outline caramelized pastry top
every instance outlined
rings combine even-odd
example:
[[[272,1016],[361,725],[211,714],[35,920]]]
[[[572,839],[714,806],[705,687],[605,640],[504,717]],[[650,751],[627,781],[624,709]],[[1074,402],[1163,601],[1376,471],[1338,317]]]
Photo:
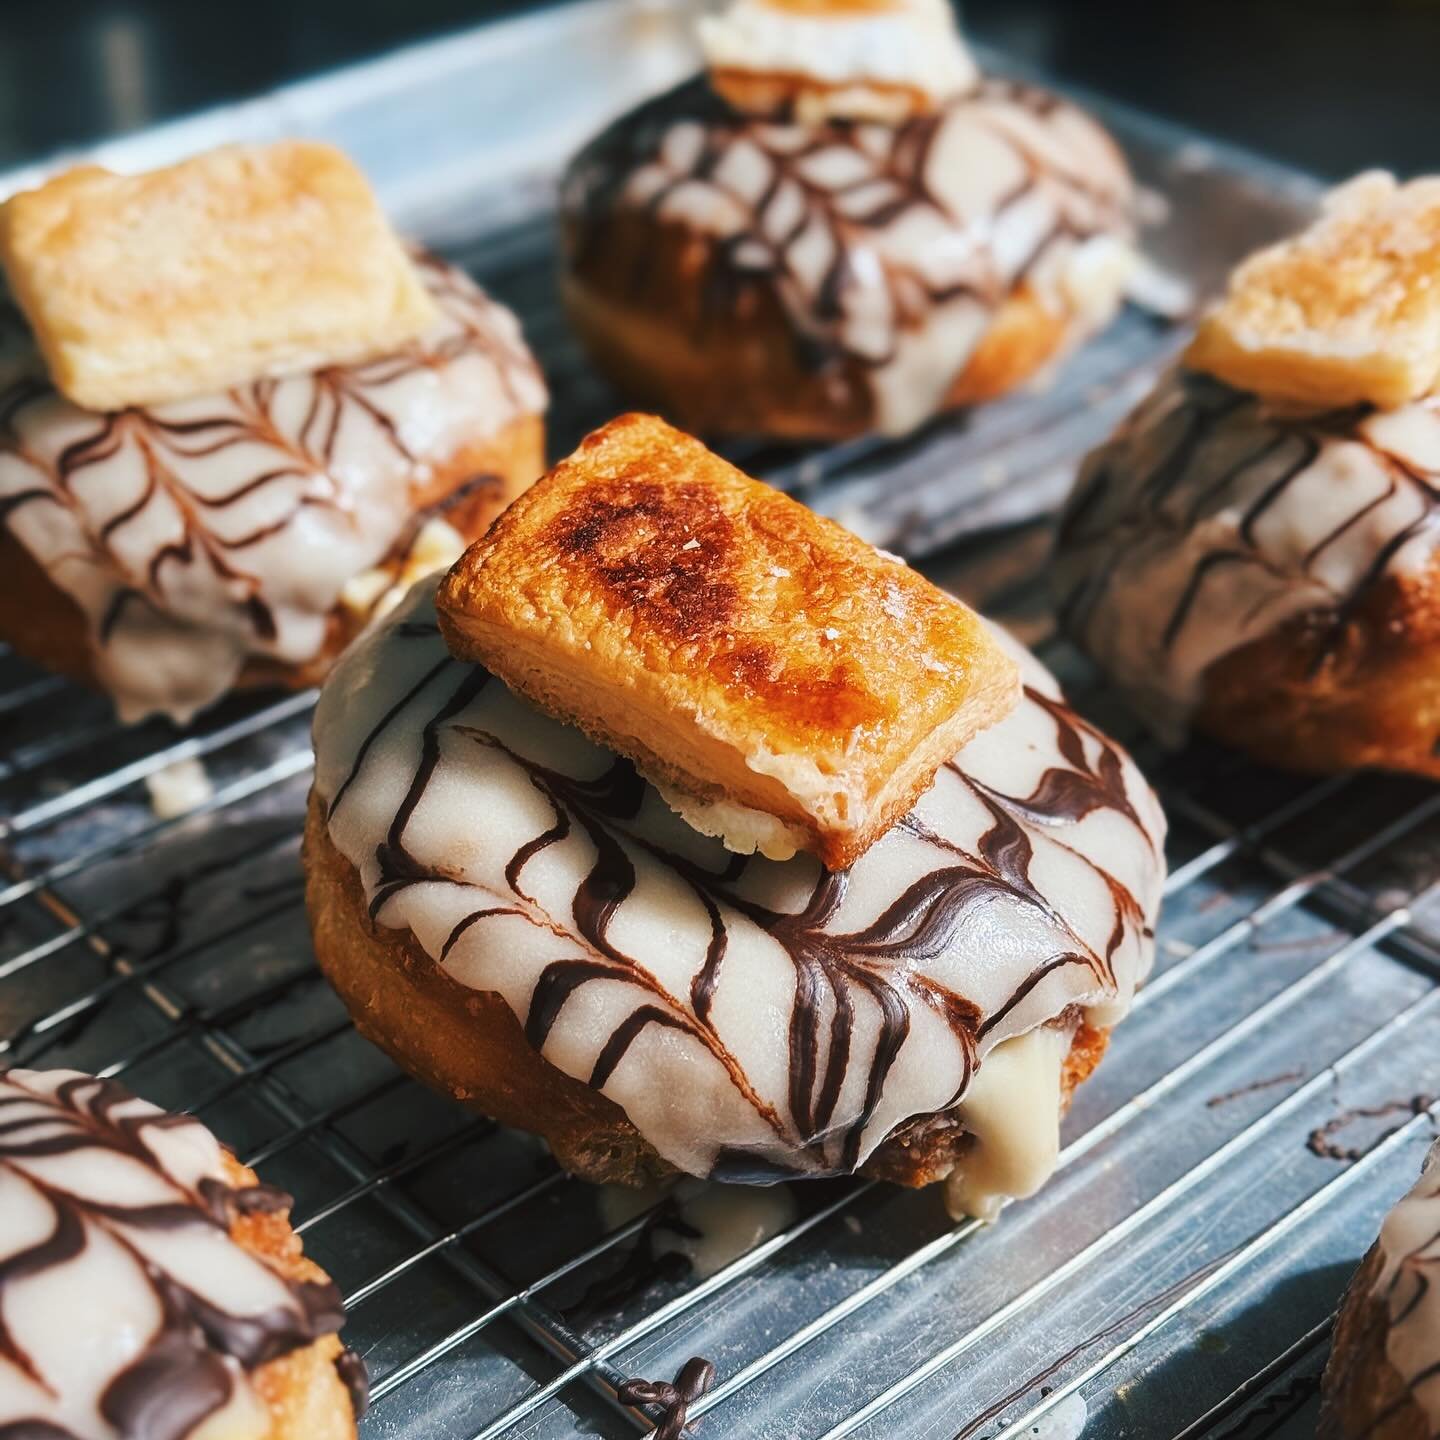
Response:
[[[316,715],[316,792],[332,843],[355,869],[376,924],[408,933],[457,984],[500,995],[546,1060],[615,1101],[662,1157],[688,1173],[749,1180],[851,1171],[910,1117],[966,1105],[997,1047],[1083,1012],[1094,1026],[1113,1024],[1149,968],[1163,872],[1164,821],[1155,798],[1125,752],[1065,707],[1052,677],[1013,642],[997,635],[1023,673],[1024,695],[1015,710],[952,757],[910,813],[845,872],[828,873],[806,854],[782,863],[731,854],[678,819],[626,761],[530,706],[483,669],[447,656],[428,581],[345,655],[325,686]],[[1058,1095],[1050,1106],[1010,1115],[996,1143],[1054,1134]]]
[[[290,1197],[254,1181],[195,1119],[163,1113],[114,1082],[71,1071],[13,1071],[0,1074],[0,1292],[5,1344],[0,1350],[0,1433],[68,1440],[125,1440],[139,1436],[224,1436],[226,1440],[264,1440],[273,1433],[271,1411],[250,1377],[255,1368],[338,1330],[344,1317],[338,1289],[305,1263],[291,1234],[286,1274],[260,1257],[247,1235],[287,1212]]]
[[[702,77],[646,104],[614,123],[575,158],[561,190],[566,245],[576,277],[624,302],[644,278],[603,272],[592,258],[605,256],[610,227],[642,224],[685,233],[697,272],[694,323],[698,331],[763,294],[776,299],[791,324],[800,361],[839,386],[861,387],[876,429],[900,435],[936,413],[1007,300],[1023,293],[1077,341],[1113,316],[1133,269],[1132,183],[1123,157],[1097,122],[1052,94],[1006,80],[988,79],[936,111],[898,124],[779,121],[748,116],[725,104]]]
[[[1398,184],[1391,175],[1376,171],[1359,176],[1330,194],[1318,220],[1307,230],[1251,257],[1233,273],[1225,300],[1202,322],[1185,363],[1266,398],[1319,408],[1365,404],[1394,409],[1431,393],[1440,378],[1440,177]]]
[[[632,414],[605,426],[511,507],[453,569],[440,594],[441,620],[455,652],[485,665],[532,701],[572,720],[597,740],[636,760],[647,774],[693,796],[722,799],[772,814],[804,830],[808,847],[834,868],[851,863],[928,786],[941,762],[1015,705],[1017,671],[975,614],[901,563],[734,467],[662,421]]]
[[[893,122],[931,111],[977,84],[979,72],[963,44],[948,0],[735,0],[721,13],[700,20],[701,43],[714,88],[739,109],[766,116],[786,115],[808,124],[831,119],[860,119]]]
[[[206,397],[100,415],[78,409],[47,384],[22,326],[1,333],[14,343],[0,367],[9,378],[0,385],[0,520],[83,612],[90,626],[96,673],[127,721],[158,711],[182,721],[226,692],[252,655],[301,664],[322,651],[330,613],[350,580],[385,560],[422,520],[418,497],[439,470],[513,421],[544,409],[545,389],[512,315],[483,294],[465,275],[431,258],[418,263],[438,319],[419,339],[373,361],[255,383]]]

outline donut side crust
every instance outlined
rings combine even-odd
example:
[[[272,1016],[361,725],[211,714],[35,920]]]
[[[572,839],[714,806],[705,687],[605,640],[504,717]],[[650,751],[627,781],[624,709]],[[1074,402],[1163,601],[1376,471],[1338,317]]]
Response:
[[[270,1410],[273,1425],[268,1440],[353,1440],[357,1432],[351,1397],[335,1366],[343,1348],[340,1338],[332,1333],[260,1367],[249,1376],[256,1391]],[[259,1213],[237,1215],[229,1228],[232,1241],[292,1281],[324,1283],[330,1277],[303,1253],[301,1242],[290,1224],[288,1213]],[[226,1183],[237,1189],[256,1185],[257,1176],[225,1150],[223,1157]]]
[[[613,1101],[556,1068],[526,1042],[521,1025],[500,995],[471,989],[450,978],[407,930],[389,929],[370,919],[358,872],[330,841],[323,799],[311,790],[303,846],[307,907],[317,962],[351,1014],[358,1031],[419,1081],[475,1111],[544,1137],[562,1168],[588,1181],[639,1186],[674,1177],[678,1172],[653,1149]],[[951,1113],[916,1117],[885,1140],[862,1166],[861,1174],[912,1188],[944,1180],[973,1140]],[[1062,1074],[1062,1108],[1103,1057],[1109,1032],[1079,1023]]]
[[[448,460],[436,466],[424,485],[415,489],[413,504],[417,515],[434,509],[469,542],[482,536],[499,513],[540,475],[544,467],[544,420],[539,414],[517,417],[496,434],[460,447]],[[0,523],[0,639],[28,659],[91,688],[99,688],[86,618],[74,600],[66,594],[4,525]],[[319,683],[364,624],[366,618],[338,605],[332,613],[326,641],[317,655],[302,665],[289,665],[264,657],[251,657],[237,679],[236,688],[280,687],[303,690]],[[472,480],[490,477],[468,489]],[[451,496],[459,496],[453,505],[445,504]]]
[[[1367,1254],[1349,1288],[1333,1333],[1330,1357],[1322,1382],[1322,1411],[1317,1440],[1427,1440],[1432,1440],[1428,1419],[1414,1399],[1406,1383],[1387,1358],[1388,1312],[1373,1292],[1384,1263],[1378,1244]]]
[[[1421,576],[1386,577],[1337,628],[1332,616],[1303,617],[1217,661],[1205,674],[1203,699],[1195,718],[1195,728],[1273,765],[1317,773],[1369,767],[1440,777],[1440,565]]]
[[[785,439],[843,440],[875,430],[875,408],[865,367],[851,356],[825,356],[818,365],[770,285],[751,283],[718,315],[707,307],[705,292],[713,248],[708,240],[678,224],[625,214],[592,225],[569,220],[570,250],[581,258],[561,275],[561,295],[573,325],[598,367],[633,401],[649,405],[683,428],[704,435],[767,435]],[[1078,337],[1078,320],[1042,302],[1032,289],[1022,284],[997,307],[978,345],[950,383],[942,408],[954,408],[996,399],[1035,378]],[[640,289],[628,283],[633,276],[644,276]]]

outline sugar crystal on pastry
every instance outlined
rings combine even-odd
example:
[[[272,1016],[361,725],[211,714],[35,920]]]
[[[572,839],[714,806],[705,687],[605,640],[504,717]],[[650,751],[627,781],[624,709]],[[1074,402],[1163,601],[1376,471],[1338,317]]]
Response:
[[[1226,297],[1203,321],[1186,357],[1186,365],[1268,398],[1316,406],[1374,405],[1393,409],[1431,393],[1440,377],[1440,178],[1421,178],[1402,185],[1384,172],[1369,172],[1329,194],[1320,216],[1310,228],[1250,257],[1232,275]]]
[[[930,786],[938,767],[968,740],[1009,713],[1018,696],[1017,670],[975,614],[911,570],[771,488],[749,478],[691,438],[652,417],[631,415],[598,430],[507,512],[452,570],[440,594],[441,624],[455,653],[482,663],[529,699],[631,758],[661,787],[773,816],[832,869],[850,864]]]
[[[120,176],[91,165],[65,172],[35,190],[19,193],[0,206],[0,255],[13,293],[28,318],[57,389],[82,408],[105,411],[177,400],[276,375],[371,358],[417,337],[435,318],[435,308],[360,172],[339,150],[315,142],[219,148],[146,175]]]

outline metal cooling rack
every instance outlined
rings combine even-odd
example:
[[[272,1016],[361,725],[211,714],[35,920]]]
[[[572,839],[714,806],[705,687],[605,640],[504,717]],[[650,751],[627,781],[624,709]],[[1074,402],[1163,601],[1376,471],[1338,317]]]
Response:
[[[269,1179],[293,1191],[305,1246],[340,1282],[376,1385],[366,1440],[642,1434],[654,1419],[615,1400],[624,1378],[669,1379],[692,1354],[715,1362],[717,1385],[690,1412],[700,1436],[1066,1437],[1100,1437],[1309,1435],[1334,1304],[1386,1208],[1410,1185],[1440,1109],[1440,789],[1393,777],[1285,777],[1201,744],[1176,757],[1155,753],[1075,655],[1053,640],[1041,582],[1048,511],[1076,462],[1172,353],[1172,331],[1135,311],[1063,369],[1050,388],[932,428],[904,445],[868,442],[816,452],[740,446],[744,463],[924,563],[934,577],[1013,625],[1057,669],[1082,708],[1128,741],[1161,791],[1172,823],[1170,876],[1155,975],[1072,1110],[1055,1181],[990,1229],[947,1221],[936,1197],[858,1181],[798,1185],[793,1225],[704,1281],[649,1252],[650,1214],[606,1232],[592,1190],[562,1174],[534,1140],[467,1115],[410,1082],[355,1034],[309,956],[297,859],[313,695],[233,699],[183,733],[161,723],[117,728],[104,701],[0,654],[0,1062],[72,1066],[118,1076],[160,1104],[195,1111]],[[1291,222],[1311,193],[1304,182],[1102,105],[1168,210],[1151,247],[1171,269],[1207,286],[1237,254]],[[509,176],[506,225],[478,227],[473,202],[446,208],[412,175],[421,228],[520,312],[553,384],[555,451],[618,407],[570,346],[552,298],[549,218],[512,212],[526,188]],[[252,105],[126,142],[142,163],[220,136],[298,128],[340,139],[374,165],[353,116],[371,106],[418,117],[437,90],[423,51],[284,93],[280,115]],[[634,9],[607,3],[448,42],[446,86],[478,94],[499,56],[516,75],[534,49],[553,70],[555,26],[633,25]],[[214,796],[183,818],[155,820],[144,780],[187,758],[204,761]]]

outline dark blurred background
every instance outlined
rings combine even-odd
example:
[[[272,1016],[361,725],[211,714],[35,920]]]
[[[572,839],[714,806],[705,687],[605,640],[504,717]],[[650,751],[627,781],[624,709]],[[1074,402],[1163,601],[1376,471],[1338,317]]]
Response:
[[[1377,163],[1404,172],[1440,168],[1440,0],[1094,0],[963,0],[969,32],[1066,78],[1324,175],[1337,176]],[[0,0],[0,166],[266,89],[282,82],[531,6],[483,0]]]

